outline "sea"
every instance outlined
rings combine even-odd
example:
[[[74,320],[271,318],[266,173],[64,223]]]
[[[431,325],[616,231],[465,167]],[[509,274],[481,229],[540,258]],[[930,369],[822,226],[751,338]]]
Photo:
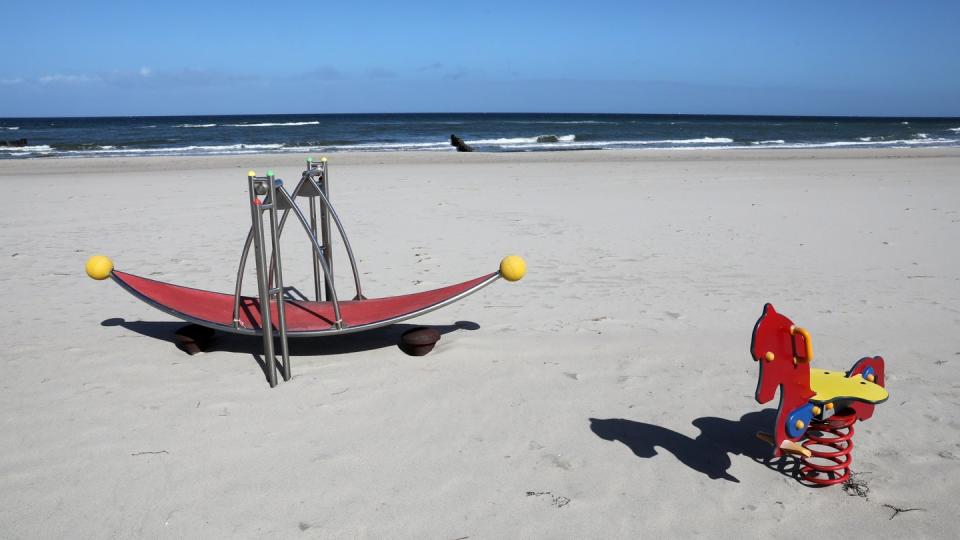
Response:
[[[894,118],[608,114],[437,113],[433,114],[295,114],[273,115],[28,118],[0,118],[0,159],[24,159],[104,156],[219,155],[261,153],[322,153],[348,151],[416,151],[453,152],[449,137],[455,135],[480,152],[523,152],[632,149],[906,148],[960,146],[960,118]]]

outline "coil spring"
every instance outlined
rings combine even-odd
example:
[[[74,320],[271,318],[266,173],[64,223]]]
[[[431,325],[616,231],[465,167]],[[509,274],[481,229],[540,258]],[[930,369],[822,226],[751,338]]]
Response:
[[[801,445],[812,453],[810,458],[802,457],[800,471],[802,480],[818,485],[832,485],[844,482],[850,477],[850,467],[852,460],[854,425],[857,419],[855,411],[851,409],[843,409],[824,421],[813,420],[807,433],[807,438]]]

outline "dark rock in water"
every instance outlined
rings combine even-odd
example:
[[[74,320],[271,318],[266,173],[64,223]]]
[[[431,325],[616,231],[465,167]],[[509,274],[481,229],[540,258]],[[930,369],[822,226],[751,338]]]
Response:
[[[545,135],[541,136],[538,136],[536,140],[537,143],[554,143],[559,142],[559,138],[555,135]]]
[[[401,337],[400,348],[407,354],[413,356],[421,356],[425,355],[431,351],[441,336],[440,332],[434,328],[426,327],[417,327],[403,333]]]
[[[462,138],[458,137],[454,134],[451,134],[451,145],[456,147],[457,151],[462,152],[471,152],[475,150],[465,142]]]
[[[4,141],[0,141],[0,146],[15,147],[24,147],[28,145],[28,142],[26,138],[22,138],[20,139]]]

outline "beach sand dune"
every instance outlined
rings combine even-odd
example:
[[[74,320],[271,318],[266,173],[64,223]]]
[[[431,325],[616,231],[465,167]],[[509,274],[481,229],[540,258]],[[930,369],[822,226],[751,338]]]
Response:
[[[229,292],[248,225],[245,171],[270,167],[289,182],[299,177],[302,156],[0,161],[4,209],[0,231],[4,350],[0,397],[0,534],[7,538],[115,537],[562,538],[712,537],[952,537],[960,507],[960,251],[960,152],[953,150],[596,152],[478,155],[400,153],[331,155],[332,194],[356,250],[367,296],[386,296],[434,288],[493,271],[503,254],[523,254],[530,270],[521,283],[501,283],[414,322],[440,326],[445,332],[434,353],[414,359],[395,347],[404,326],[361,335],[293,342],[293,380],[270,390],[257,360],[258,340],[224,336],[207,355],[186,356],[171,343],[179,322],[137,300],[110,282],[93,282],[82,273],[87,256],[106,253],[125,271],[189,286]],[[812,332],[819,367],[845,370],[863,355],[884,355],[890,398],[867,423],[857,424],[854,470],[870,491],[862,497],[842,488],[808,489],[763,459],[770,451],[752,435],[772,420],[770,406],[753,401],[758,368],[749,356],[750,332],[766,301]],[[283,244],[286,283],[310,290],[309,250],[303,235],[292,229]],[[335,270],[350,296],[348,268],[341,250]]]

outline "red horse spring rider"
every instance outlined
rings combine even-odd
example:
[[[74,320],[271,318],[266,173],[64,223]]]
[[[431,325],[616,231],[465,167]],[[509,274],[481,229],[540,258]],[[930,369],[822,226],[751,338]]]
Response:
[[[794,325],[790,319],[776,312],[771,304],[766,304],[753,332],[751,354],[761,369],[755,399],[762,404],[773,399],[779,386],[780,402],[772,435],[760,431],[757,436],[773,445],[775,458],[787,454],[799,456],[801,480],[817,485],[833,485],[849,479],[852,458],[854,422],[872,417],[875,405],[886,400],[889,394],[884,387],[884,360],[879,356],[862,358],[847,372],[825,370],[811,367],[813,352],[810,334],[804,329]]]

